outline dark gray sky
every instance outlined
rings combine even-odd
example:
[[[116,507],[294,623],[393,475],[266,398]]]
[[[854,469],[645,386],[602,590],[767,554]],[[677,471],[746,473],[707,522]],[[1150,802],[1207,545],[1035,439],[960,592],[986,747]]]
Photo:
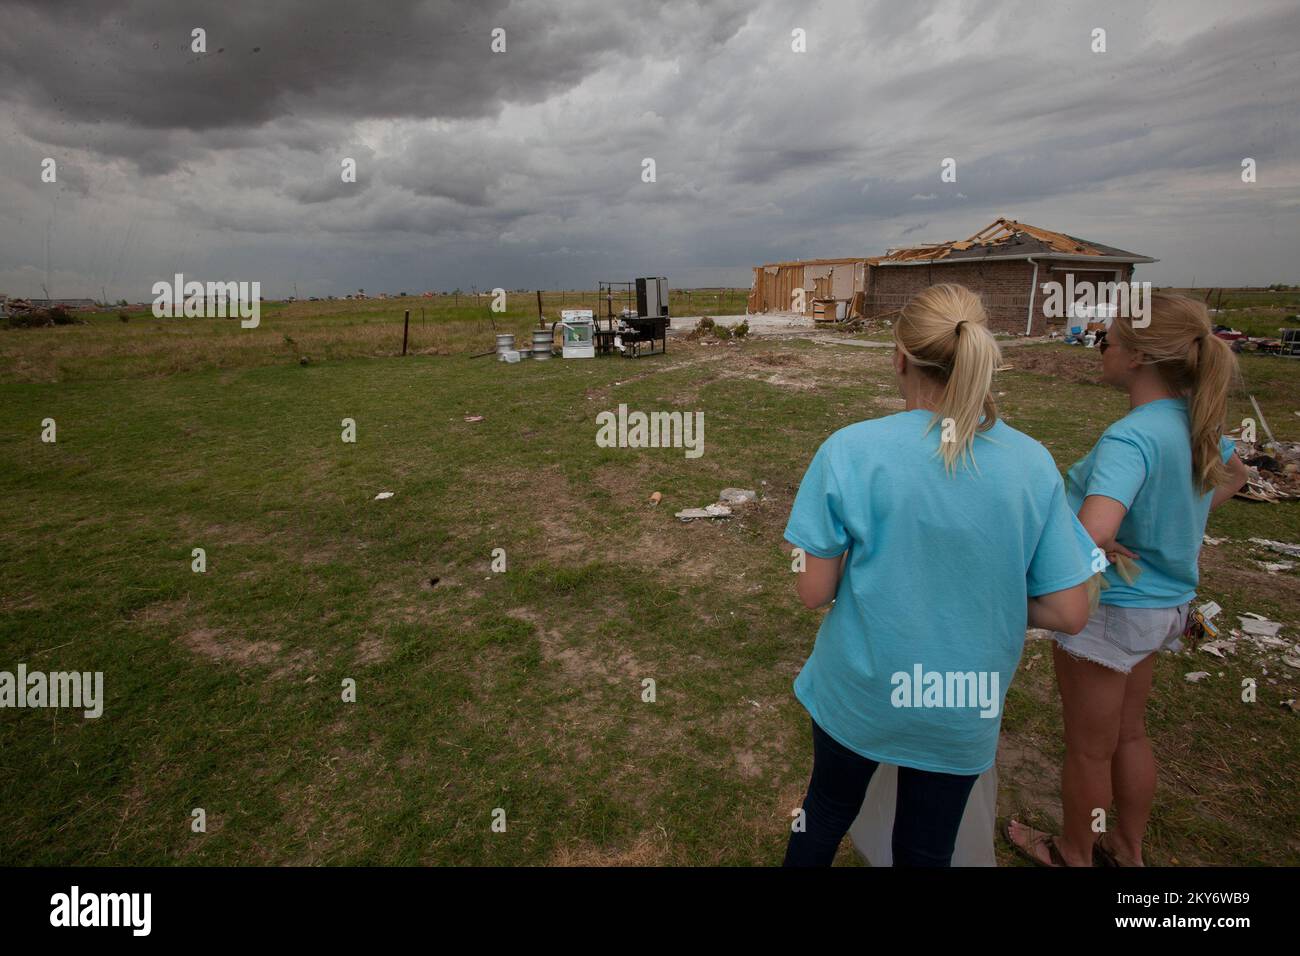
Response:
[[[1002,215],[1160,258],[1136,277],[1171,285],[1300,283],[1300,5],[1292,0],[1102,2],[618,2],[612,0],[431,2],[94,0],[0,1],[0,291],[23,294],[143,299],[157,278],[261,280],[264,296],[313,295],[466,287],[591,288],[598,279],[664,273],[673,286],[750,285],[752,265],[777,259],[880,254],[889,246],[962,238]],[[44,157],[57,160],[58,183],[40,182]],[[341,182],[342,158],[357,160],[357,183]],[[1257,160],[1257,183],[1241,182],[1242,158]],[[957,160],[957,182],[939,181],[943,158]],[[206,29],[207,53],[191,52],[193,28]],[[491,52],[493,27],[506,30],[506,52]],[[1091,52],[1095,27],[1106,29],[1107,52]],[[655,159],[657,182],[642,182],[643,158]],[[793,29],[806,30],[807,53],[792,51]]]

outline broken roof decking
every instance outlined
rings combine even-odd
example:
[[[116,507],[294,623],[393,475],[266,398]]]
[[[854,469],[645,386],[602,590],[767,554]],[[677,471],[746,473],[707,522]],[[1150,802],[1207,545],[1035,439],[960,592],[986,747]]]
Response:
[[[1153,258],[1007,219],[1000,218],[966,240],[890,250],[886,255],[867,260],[873,267],[919,263],[997,259],[1019,259],[1031,256],[1049,258],[1096,258],[1102,261],[1117,261],[1133,263],[1148,263],[1158,261]]]

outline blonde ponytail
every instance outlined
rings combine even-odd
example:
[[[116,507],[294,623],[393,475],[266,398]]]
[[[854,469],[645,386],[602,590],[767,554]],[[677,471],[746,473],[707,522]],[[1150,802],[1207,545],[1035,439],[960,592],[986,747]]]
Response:
[[[963,285],[939,284],[922,291],[907,304],[894,328],[895,344],[914,366],[943,386],[939,407],[926,431],[938,424],[951,439],[940,443],[946,471],[952,475],[959,463],[974,462],[973,447],[976,434],[995,425],[998,415],[991,391],[993,374],[1000,361],[1000,349],[987,326],[987,317],[979,298]]]
[[[1205,305],[1193,299],[1164,293],[1154,293],[1151,297],[1150,323],[1144,328],[1134,328],[1130,317],[1118,317],[1112,321],[1108,337],[1113,337],[1129,351],[1142,356],[1143,363],[1153,365],[1168,389],[1188,402],[1193,479],[1204,494],[1227,481],[1228,473],[1220,455],[1219,442],[1226,417],[1228,395],[1238,376],[1237,360],[1228,344],[1214,335]]]

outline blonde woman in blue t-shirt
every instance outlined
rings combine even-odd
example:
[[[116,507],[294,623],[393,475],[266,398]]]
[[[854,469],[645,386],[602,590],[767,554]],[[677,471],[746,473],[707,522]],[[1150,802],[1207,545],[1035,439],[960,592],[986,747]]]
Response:
[[[812,719],[813,765],[809,790],[791,829],[786,865],[827,865],[861,807],[868,784],[880,763],[899,766],[891,855],[896,866],[949,866],[963,812],[975,780],[994,764],[1004,697],[1022,655],[1026,624],[1074,633],[1085,625],[1093,543],[1069,508],[1057,466],[1044,446],[999,420],[990,390],[1000,354],[978,297],[962,286],[947,284],[929,288],[909,302],[895,326],[894,368],[906,411],[840,428],[820,446],[800,485],[784,536],[807,563],[797,578],[797,593],[809,609],[834,604],[822,621],[811,656],[795,681],[795,694]]]
[[[1229,389],[1236,375],[1236,360],[1227,344],[1213,335],[1205,306],[1184,296],[1152,295],[1148,323],[1142,328],[1126,317],[1114,318],[1102,342],[1102,382],[1129,393],[1131,412],[1108,428],[1089,454],[1071,469],[1066,480],[1071,505],[1099,548],[1135,562],[1137,575],[1113,565],[1104,572],[1106,587],[1086,628],[1075,636],[1055,634],[1054,660],[1062,702],[1066,752],[1062,775],[1063,833],[1057,838],[1011,821],[1006,835],[1016,847],[1042,865],[1143,865],[1142,845],[1155,790],[1155,762],[1145,730],[1144,715],[1158,650],[1178,650],[1198,581],[1197,561],[1209,511],[1231,498],[1245,483],[1247,470],[1222,432]],[[1097,810],[1108,811],[1116,809],[1100,837],[1093,829]]]

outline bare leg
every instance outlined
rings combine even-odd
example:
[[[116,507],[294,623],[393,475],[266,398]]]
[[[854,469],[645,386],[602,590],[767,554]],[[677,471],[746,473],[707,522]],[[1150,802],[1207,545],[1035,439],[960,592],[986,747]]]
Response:
[[[1066,751],[1062,772],[1063,825],[1058,847],[1063,858],[1072,866],[1091,866],[1095,833],[1093,829],[1095,810],[1109,811],[1111,803],[1111,763],[1117,748],[1128,675],[1093,662],[1075,658],[1054,644],[1053,653],[1058,686],[1062,701]]]
[[[1150,743],[1145,730],[1145,709],[1152,682],[1156,655],[1152,654],[1135,667],[1128,677],[1123,704],[1118,746],[1111,762],[1111,775],[1118,821],[1106,836],[1106,846],[1122,864],[1142,866],[1142,844],[1153,801],[1156,782],[1156,767]]]

